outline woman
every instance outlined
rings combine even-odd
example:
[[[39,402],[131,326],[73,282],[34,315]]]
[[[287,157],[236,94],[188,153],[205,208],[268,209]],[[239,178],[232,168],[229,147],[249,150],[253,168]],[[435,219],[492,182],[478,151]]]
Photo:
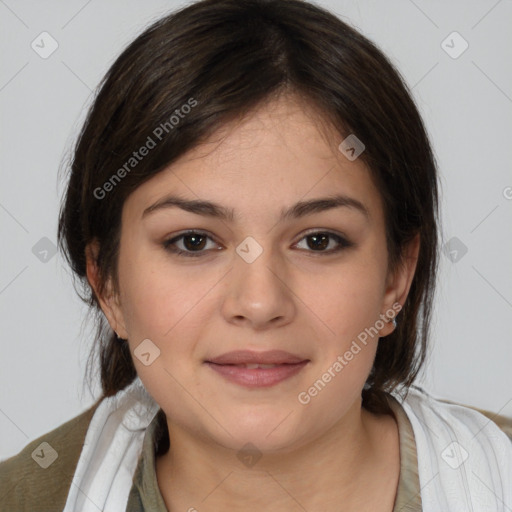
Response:
[[[391,511],[506,510],[512,508],[512,435],[507,418],[494,418],[500,425],[471,408],[436,399],[413,384],[426,355],[437,264],[437,176],[435,162],[421,118],[398,72],[372,43],[325,10],[303,1],[199,1],[156,22],[125,50],[106,75],[77,142],[59,224],[59,242],[84,290],[84,298],[97,313],[103,395],[89,410],[27,446],[21,453],[1,464],[0,500],[4,509],[85,511],[96,510],[324,510]]]

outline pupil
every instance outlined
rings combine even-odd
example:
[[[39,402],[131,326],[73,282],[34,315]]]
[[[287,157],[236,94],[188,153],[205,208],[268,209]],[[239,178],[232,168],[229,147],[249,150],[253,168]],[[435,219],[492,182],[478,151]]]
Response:
[[[202,235],[188,235],[184,237],[184,244],[187,249],[202,249],[204,246],[205,237]],[[200,241],[198,244],[198,239],[204,239],[202,245]],[[192,244],[188,244],[187,241],[189,240],[193,240]]]
[[[314,241],[313,245],[308,243],[308,244],[310,248],[315,249],[319,249],[317,248],[323,249],[328,246],[328,235],[324,234],[319,234],[321,235],[311,235],[307,238]],[[319,244],[316,242],[320,242]]]

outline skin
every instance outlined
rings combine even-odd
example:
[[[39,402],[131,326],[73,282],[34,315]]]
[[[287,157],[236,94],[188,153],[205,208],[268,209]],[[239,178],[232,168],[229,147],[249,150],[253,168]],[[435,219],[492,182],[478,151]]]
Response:
[[[147,367],[135,356],[133,361],[143,384],[166,413],[171,449],[155,462],[159,487],[169,510],[259,510],[392,511],[400,472],[398,427],[394,415],[374,415],[361,407],[361,391],[373,364],[377,343],[387,343],[376,336],[305,406],[298,401],[298,393],[308,390],[366,328],[370,327],[395,304],[405,302],[415,269],[419,245],[417,238],[406,250],[403,264],[393,271],[388,268],[383,207],[379,192],[362,160],[349,161],[337,148],[342,139],[311,107],[292,96],[282,96],[241,120],[222,127],[210,138],[134,191],[123,206],[118,273],[119,293],[111,282],[99,302],[112,328],[129,343],[132,352],[147,337],[160,349],[160,355]],[[300,373],[270,388],[248,389],[227,381],[203,363],[207,359],[238,348],[259,351],[281,349],[311,360]],[[188,199],[209,200],[235,210],[233,222],[203,216],[174,207],[160,208],[142,218],[143,211],[172,192]],[[280,210],[298,202],[335,194],[343,194],[363,203],[368,215],[352,207],[340,207],[280,222]],[[175,255],[162,245],[188,228],[208,233],[199,249],[204,254],[198,258]],[[339,244],[331,237],[319,250],[307,235],[327,231],[345,236],[353,245],[329,254]],[[235,250],[250,235],[264,251],[254,262],[248,264]],[[245,443],[252,443],[263,456],[251,468],[242,464],[237,455]],[[92,244],[87,249],[89,283],[97,290],[98,277],[93,258],[98,245]],[[194,245],[181,238],[174,246],[194,252]],[[383,338],[393,330],[392,324],[386,321],[378,336]]]

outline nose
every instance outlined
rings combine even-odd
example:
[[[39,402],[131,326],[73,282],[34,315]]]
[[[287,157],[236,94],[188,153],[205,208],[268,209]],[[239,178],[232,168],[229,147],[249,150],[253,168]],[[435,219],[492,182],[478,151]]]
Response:
[[[222,308],[222,313],[227,321],[241,326],[245,324],[255,330],[262,330],[283,326],[292,321],[296,311],[296,306],[288,272],[283,262],[269,250],[264,250],[254,261],[250,262],[237,254],[234,259],[233,267],[227,276],[228,282]]]

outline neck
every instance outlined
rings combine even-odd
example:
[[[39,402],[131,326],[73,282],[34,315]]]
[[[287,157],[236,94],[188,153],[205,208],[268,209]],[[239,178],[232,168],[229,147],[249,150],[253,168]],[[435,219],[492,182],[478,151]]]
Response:
[[[395,420],[389,416],[376,416],[361,408],[360,401],[353,405],[344,417],[321,436],[297,447],[275,453],[265,453],[258,459],[247,459],[246,466],[241,462],[236,451],[194,436],[167,420],[170,439],[170,450],[156,460],[158,483],[168,510],[242,510],[246,512],[265,510],[339,510],[342,503],[344,510],[360,510],[364,506],[375,502],[368,487],[380,494],[377,503],[381,506],[387,501],[386,507],[373,510],[392,510],[399,473],[399,460],[391,449],[398,448],[398,435]],[[394,466],[389,468],[390,460],[394,460]]]

